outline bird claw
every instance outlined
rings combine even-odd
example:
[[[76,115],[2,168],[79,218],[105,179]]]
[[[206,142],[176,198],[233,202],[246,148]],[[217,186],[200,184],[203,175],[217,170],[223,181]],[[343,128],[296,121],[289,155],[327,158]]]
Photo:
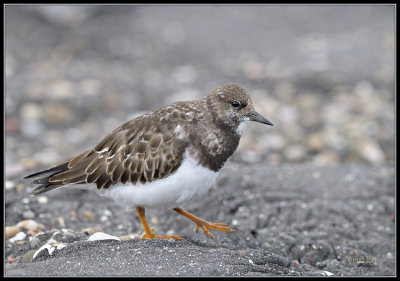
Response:
[[[196,224],[196,233],[198,233],[200,226],[208,238],[213,239],[213,235],[211,233],[208,229],[218,231],[230,232],[234,232],[236,230],[227,226],[229,225],[225,222],[219,223],[212,223],[204,220],[191,214],[188,212],[178,207],[172,209],[179,214],[184,216],[192,221]]]
[[[208,229],[214,230],[214,231],[233,232],[236,230],[227,226],[229,225],[225,222],[221,223],[213,223],[205,221],[199,221],[201,222],[197,222],[196,231],[196,233],[198,233],[200,226],[206,235],[208,237],[211,239],[215,238],[214,237],[210,231]]]

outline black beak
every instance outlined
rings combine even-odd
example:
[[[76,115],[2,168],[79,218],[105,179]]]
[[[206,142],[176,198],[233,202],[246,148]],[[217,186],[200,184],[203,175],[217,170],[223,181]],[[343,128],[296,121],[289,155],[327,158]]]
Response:
[[[274,125],[267,119],[257,112],[253,110],[247,116],[249,117],[250,121],[253,121],[265,124],[272,126]]]

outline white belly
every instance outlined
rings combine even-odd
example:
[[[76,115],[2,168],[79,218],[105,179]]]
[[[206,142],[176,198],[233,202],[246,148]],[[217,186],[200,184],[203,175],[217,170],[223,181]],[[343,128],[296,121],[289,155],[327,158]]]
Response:
[[[144,184],[139,183],[135,185],[129,184],[121,184],[113,186],[108,189],[99,191],[101,195],[113,199],[116,203],[124,206],[129,209],[139,206],[146,208],[164,209],[178,206],[185,202],[206,194],[213,184],[219,173],[212,171],[197,164],[197,162],[185,153],[182,164],[175,173],[165,178]]]

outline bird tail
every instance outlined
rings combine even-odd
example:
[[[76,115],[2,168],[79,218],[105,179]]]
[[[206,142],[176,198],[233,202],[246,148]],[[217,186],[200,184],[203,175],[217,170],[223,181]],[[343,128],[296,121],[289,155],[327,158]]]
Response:
[[[30,183],[35,184],[41,184],[32,189],[33,195],[36,195],[56,189],[68,184],[75,184],[82,183],[86,182],[86,175],[85,171],[87,167],[93,158],[94,152],[91,150],[83,153],[73,158],[63,162],[53,167],[46,170],[40,171],[30,175],[23,178],[26,179],[35,179]]]

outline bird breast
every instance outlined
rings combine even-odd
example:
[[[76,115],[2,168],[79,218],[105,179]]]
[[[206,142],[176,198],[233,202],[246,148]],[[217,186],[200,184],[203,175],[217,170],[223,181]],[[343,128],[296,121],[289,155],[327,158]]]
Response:
[[[136,185],[128,184],[120,184],[105,190],[97,191],[103,196],[110,198],[129,209],[139,206],[146,208],[164,209],[178,206],[186,202],[206,194],[213,184],[219,173],[211,170],[199,164],[195,159],[191,157],[185,152],[182,164],[176,172],[165,178],[143,184],[138,182]]]

